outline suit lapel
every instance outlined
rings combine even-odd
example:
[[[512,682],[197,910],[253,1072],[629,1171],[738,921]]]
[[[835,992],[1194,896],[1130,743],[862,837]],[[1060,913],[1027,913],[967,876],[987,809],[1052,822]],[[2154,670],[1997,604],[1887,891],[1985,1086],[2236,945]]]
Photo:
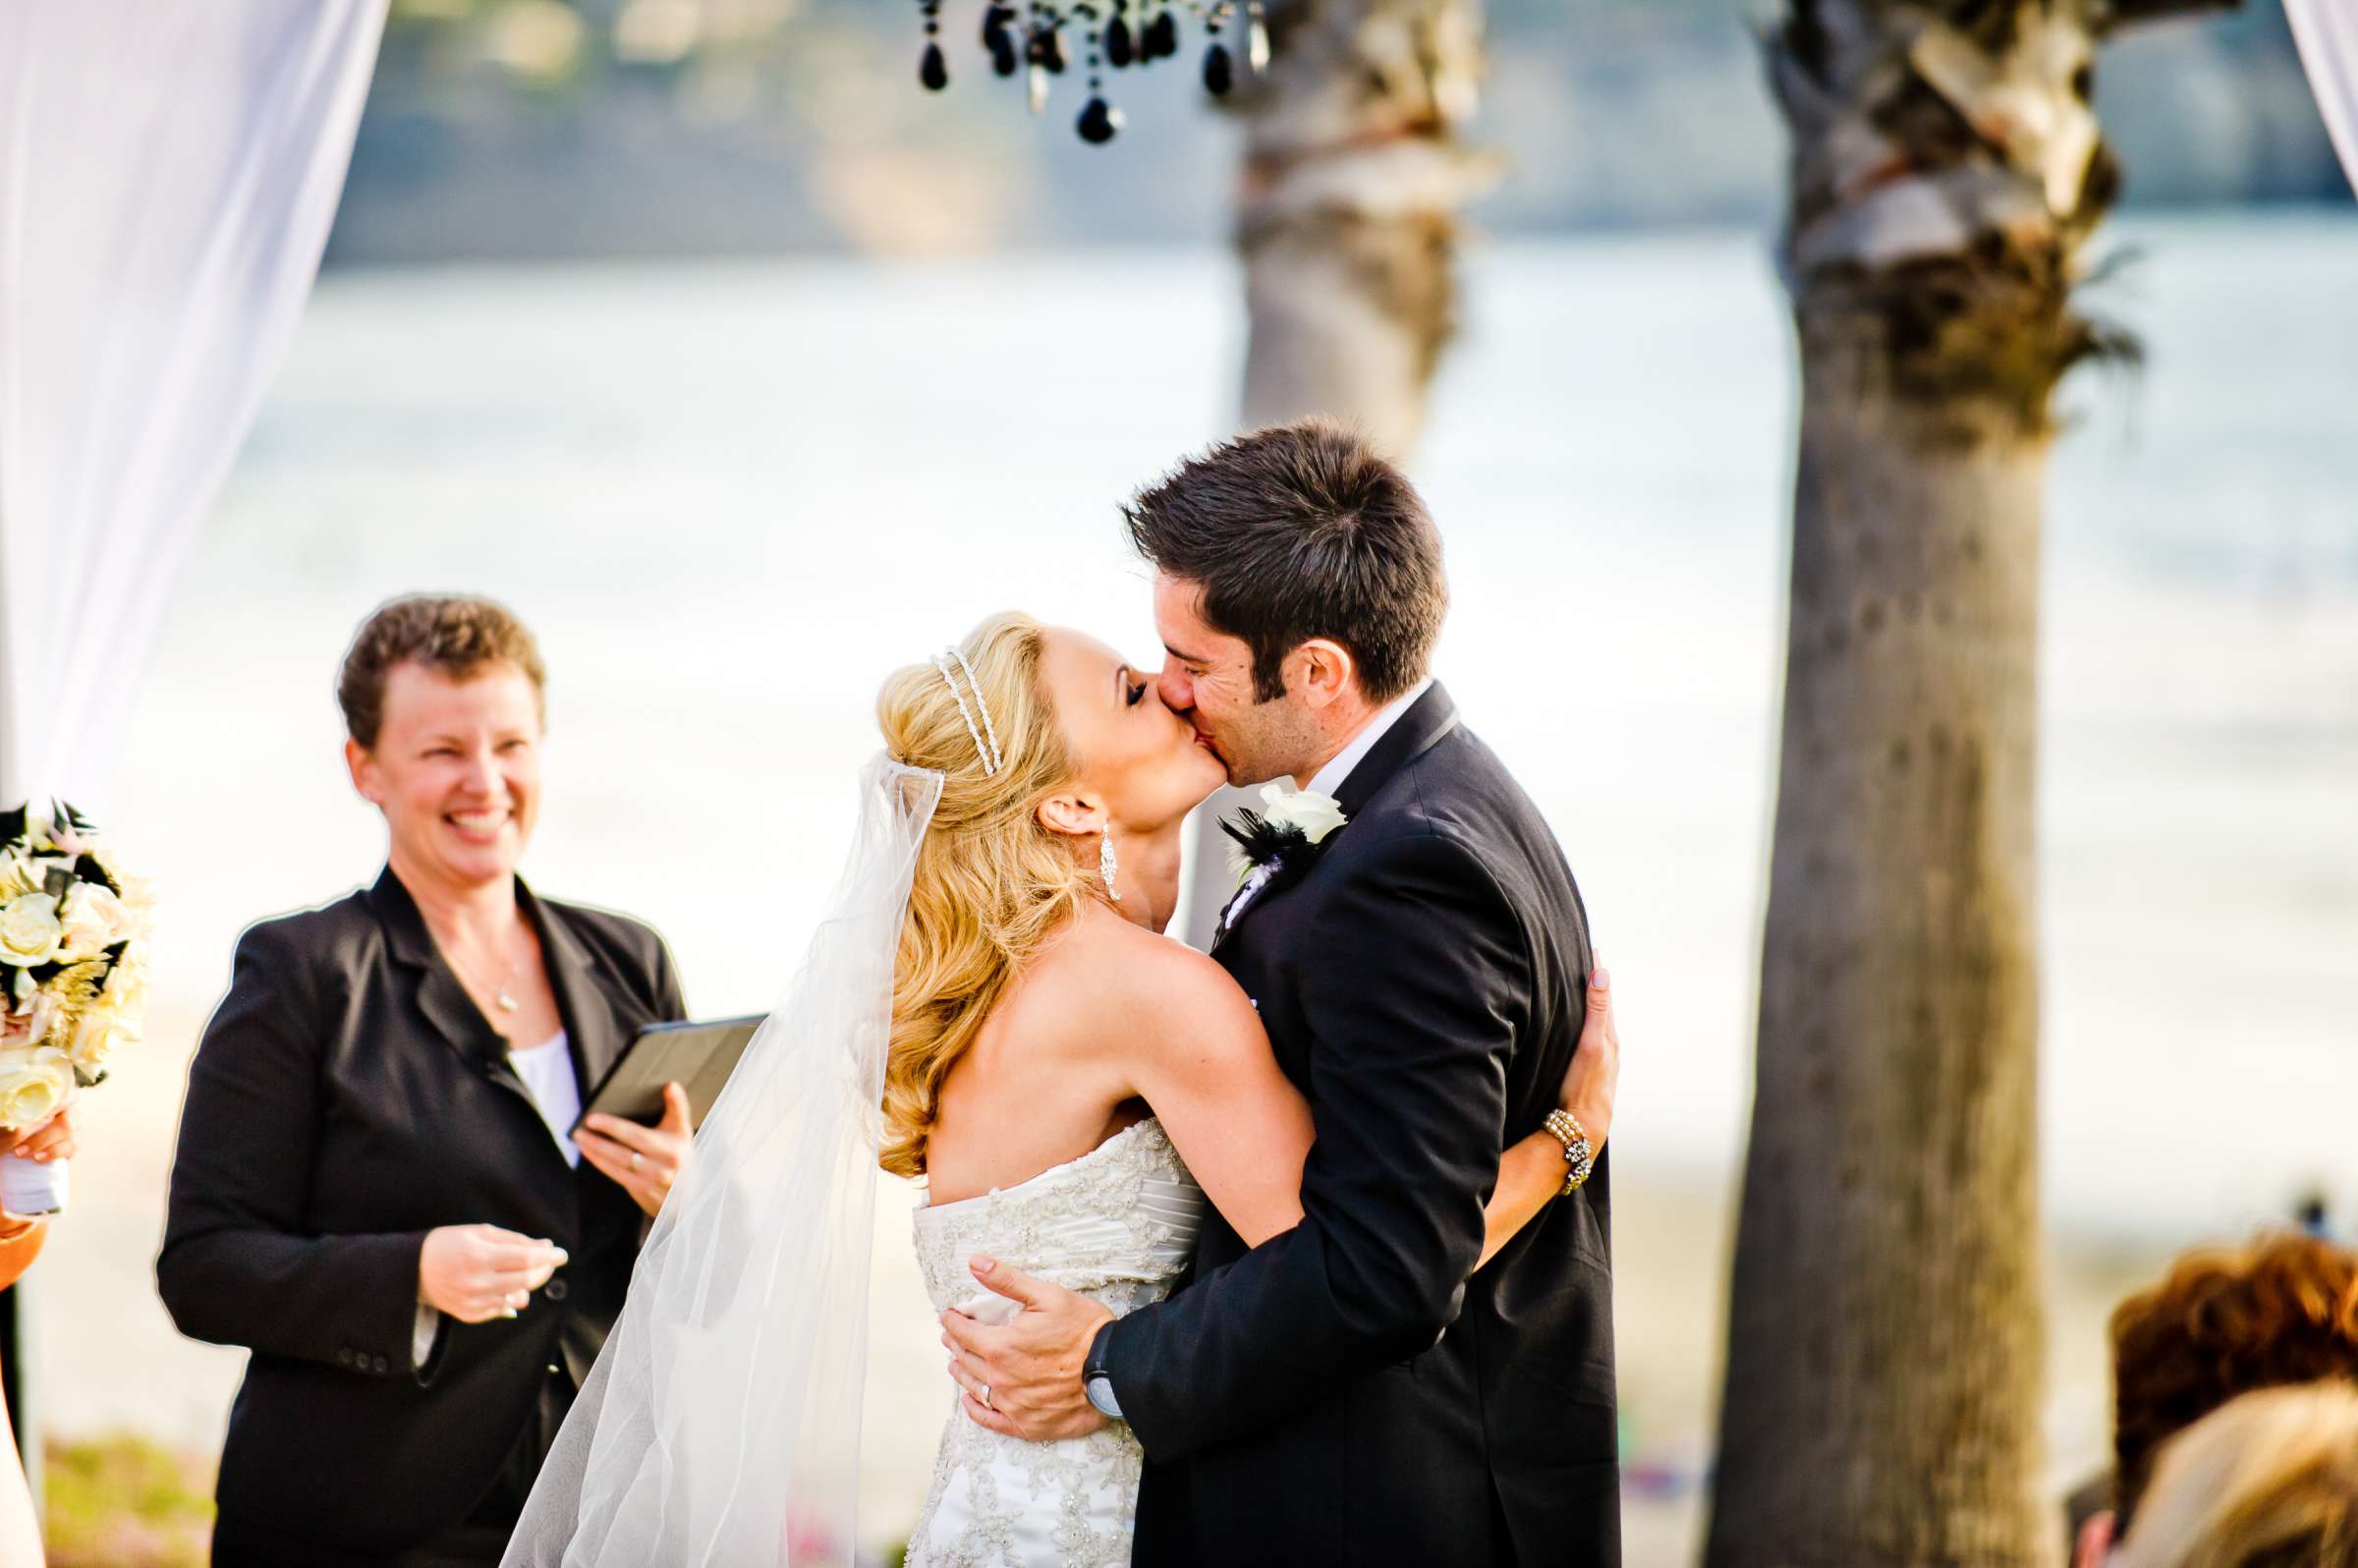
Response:
[[[1443,687],[1436,681],[1401,717],[1355,767],[1336,791],[1337,802],[1347,818],[1356,819],[1385,783],[1397,772],[1448,735],[1457,726],[1458,718],[1454,703]]]
[[[624,1042],[620,1028],[598,982],[595,962],[559,908],[536,898],[519,877],[518,900],[538,933],[544,965],[566,1032],[581,1095],[586,1100],[622,1051]]]
[[[413,898],[388,866],[370,891],[370,901],[386,932],[388,947],[395,961],[413,974],[417,1006],[434,1031],[470,1068],[495,1080],[515,1078],[506,1061],[506,1044],[464,988],[433,940]]]

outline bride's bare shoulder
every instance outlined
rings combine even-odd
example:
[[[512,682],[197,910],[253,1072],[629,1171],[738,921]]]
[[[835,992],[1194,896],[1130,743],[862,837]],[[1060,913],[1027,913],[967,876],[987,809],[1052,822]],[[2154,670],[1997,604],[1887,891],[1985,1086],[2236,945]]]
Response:
[[[1223,1018],[1253,1018],[1251,1005],[1233,979],[1213,959],[1178,941],[1134,924],[1106,911],[1093,908],[1051,946],[1031,989],[1055,992],[1065,1017],[1100,1036],[1108,1025],[1134,1035],[1185,1018],[1195,1030]]]

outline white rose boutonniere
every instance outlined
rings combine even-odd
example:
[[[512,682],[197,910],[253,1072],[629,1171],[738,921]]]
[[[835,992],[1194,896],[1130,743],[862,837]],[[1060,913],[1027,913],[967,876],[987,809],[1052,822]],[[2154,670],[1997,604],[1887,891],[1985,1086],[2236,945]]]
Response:
[[[1287,789],[1281,782],[1263,786],[1261,796],[1267,810],[1262,813],[1264,820],[1281,830],[1288,827],[1298,829],[1309,844],[1319,844],[1329,833],[1347,824],[1347,818],[1336,800],[1323,794],[1306,790]]]
[[[1231,841],[1230,863],[1238,877],[1238,890],[1222,913],[1221,929],[1231,925],[1246,904],[1290,867],[1306,867],[1333,833],[1349,821],[1338,802],[1328,796],[1273,783],[1261,789],[1263,811],[1246,810],[1220,825]]]

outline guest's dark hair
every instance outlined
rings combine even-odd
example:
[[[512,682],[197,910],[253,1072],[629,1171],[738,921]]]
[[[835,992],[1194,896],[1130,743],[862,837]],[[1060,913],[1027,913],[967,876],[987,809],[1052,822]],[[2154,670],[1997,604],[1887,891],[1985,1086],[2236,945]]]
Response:
[[[2110,1318],[2115,1367],[2116,1511],[2124,1531],[2151,1481],[2157,1454],[2167,1439],[2237,1397],[2259,1389],[2328,1379],[2358,1380],[2358,1255],[2311,1236],[2288,1232],[2266,1235],[2246,1249],[2203,1251],[2181,1258],[2160,1284],[2121,1303]]]
[[[1326,638],[1349,649],[1366,699],[1379,704],[1405,693],[1424,677],[1448,604],[1439,536],[1420,496],[1404,475],[1351,431],[1320,420],[1265,428],[1217,445],[1136,496],[1124,510],[1135,548],[1157,571],[1202,587],[1200,614],[1214,630],[1243,640],[1252,650],[1257,700],[1270,701],[1284,695],[1283,658],[1306,640]]]
[[[533,634],[507,608],[487,598],[464,595],[415,595],[393,599],[378,607],[359,629],[341,666],[337,694],[350,737],[365,748],[374,747],[381,728],[386,681],[396,666],[412,662],[463,682],[491,664],[509,663],[531,680],[537,704],[545,696],[545,670]]]

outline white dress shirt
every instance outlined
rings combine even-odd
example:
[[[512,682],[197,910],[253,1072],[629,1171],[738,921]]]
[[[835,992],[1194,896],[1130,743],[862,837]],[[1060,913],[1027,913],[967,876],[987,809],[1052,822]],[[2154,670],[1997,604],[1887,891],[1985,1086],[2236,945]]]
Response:
[[[567,1034],[562,1029],[551,1038],[535,1046],[511,1049],[510,1057],[568,1164],[578,1166],[582,1156],[579,1147],[571,1141],[570,1133],[582,1110],[580,1090],[569,1054]]]
[[[1427,676],[1406,693],[1385,705],[1368,723],[1341,751],[1316,773],[1307,785],[1307,792],[1334,797],[1357,766],[1433,684],[1432,676]]]

